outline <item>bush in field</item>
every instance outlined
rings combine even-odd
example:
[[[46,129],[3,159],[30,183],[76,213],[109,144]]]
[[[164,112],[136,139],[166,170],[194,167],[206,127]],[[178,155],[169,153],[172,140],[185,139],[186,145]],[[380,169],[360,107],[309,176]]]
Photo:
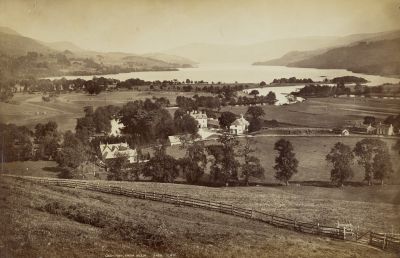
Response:
[[[327,161],[332,163],[333,167],[331,171],[331,181],[335,183],[339,186],[342,186],[345,181],[353,176],[353,172],[351,166],[354,156],[350,147],[340,142],[337,142],[326,157]]]
[[[289,180],[293,174],[297,173],[298,161],[295,157],[295,153],[293,151],[293,147],[290,141],[283,139],[281,139],[275,143],[274,150],[277,150],[279,153],[278,157],[276,157],[275,161],[276,165],[273,167],[276,171],[275,178],[283,182],[287,185],[289,185]]]

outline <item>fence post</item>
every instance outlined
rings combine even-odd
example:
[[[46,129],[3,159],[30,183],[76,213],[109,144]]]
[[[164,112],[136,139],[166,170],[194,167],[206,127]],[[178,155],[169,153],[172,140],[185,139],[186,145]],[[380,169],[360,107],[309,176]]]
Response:
[[[386,234],[385,232],[383,240],[383,244],[382,249],[385,249],[386,241]]]
[[[272,216],[271,214],[271,224],[273,224],[274,218],[273,214]]]
[[[293,222],[294,226],[294,230],[296,230],[296,220],[295,218]]]
[[[320,226],[318,222],[317,224],[317,234],[321,233],[320,232]]]
[[[343,227],[343,238],[345,241],[346,237],[346,227]]]
[[[144,195],[144,199],[146,199],[146,197],[147,191],[145,189]]]
[[[155,197],[156,195],[154,191],[153,192],[153,200],[157,199]]]
[[[234,211],[233,204],[231,204],[231,214],[234,214]]]

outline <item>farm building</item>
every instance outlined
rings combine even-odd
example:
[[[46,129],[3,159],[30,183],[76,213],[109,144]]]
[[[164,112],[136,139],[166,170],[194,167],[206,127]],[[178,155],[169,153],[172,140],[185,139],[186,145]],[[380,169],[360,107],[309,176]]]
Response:
[[[168,144],[171,146],[178,145],[182,144],[181,139],[180,140],[179,136],[168,136]]]
[[[380,123],[375,126],[375,127],[371,125],[368,126],[366,130],[367,134],[383,135],[390,136],[394,135],[394,129],[392,124],[388,125]]]
[[[240,135],[245,133],[249,130],[248,129],[250,123],[241,115],[241,117],[233,122],[229,128],[231,134]]]
[[[107,144],[109,143],[104,144],[100,144],[100,149],[103,161],[105,162],[108,160],[114,159],[118,157],[120,155],[124,155],[128,157],[129,163],[133,163],[138,161],[138,154],[136,150],[137,149],[131,149],[128,144],[128,143],[124,142],[126,143]]]
[[[207,115],[204,111],[204,113],[201,111],[194,111],[196,110],[192,111],[188,114],[191,116],[198,122],[198,127],[201,128],[207,128]]]
[[[383,135],[390,136],[394,135],[394,129],[392,124],[388,125],[381,123],[376,126],[376,134],[379,135]]]

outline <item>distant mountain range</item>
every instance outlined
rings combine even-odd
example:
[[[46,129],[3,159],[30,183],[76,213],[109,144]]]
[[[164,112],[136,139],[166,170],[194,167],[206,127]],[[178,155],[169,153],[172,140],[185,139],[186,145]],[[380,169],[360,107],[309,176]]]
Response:
[[[26,37],[11,29],[6,27],[0,27],[0,75],[12,77],[27,76],[38,76],[98,74],[115,73],[137,71],[162,70],[171,70],[183,67],[192,67],[195,63],[194,61],[174,55],[159,53],[140,55],[130,53],[112,52],[102,52],[86,50],[70,42],[55,42],[49,43]]]
[[[340,46],[344,46],[356,42],[363,40],[382,39],[390,39],[398,36],[400,32],[395,32],[370,33],[362,34],[355,34],[342,37],[331,36],[309,37],[293,38],[273,40],[254,44],[240,45],[206,44],[199,43],[186,45],[164,51],[166,53],[174,55],[182,56],[201,63],[214,62],[246,62],[251,63],[262,60],[267,60],[280,57],[285,54],[291,51],[301,52],[306,51],[313,51],[319,49],[327,49]]]
[[[341,44],[335,47],[326,48],[322,48],[310,51],[292,51],[279,58],[261,62],[254,63],[254,65],[272,65],[309,68],[332,69],[346,69],[354,72],[379,75],[392,76],[400,76],[400,31],[393,31],[374,34],[361,34],[353,36],[353,41],[346,45]]]

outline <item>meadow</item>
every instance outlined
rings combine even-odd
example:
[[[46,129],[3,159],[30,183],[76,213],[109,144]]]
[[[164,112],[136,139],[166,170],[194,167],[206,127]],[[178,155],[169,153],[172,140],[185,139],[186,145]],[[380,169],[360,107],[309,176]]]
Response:
[[[188,92],[162,92],[140,91],[114,91],[112,92],[103,92],[98,95],[89,95],[85,93],[70,93],[62,94],[58,97],[54,98],[49,102],[44,102],[40,94],[29,94],[17,93],[13,98],[11,103],[6,103],[0,102],[0,122],[7,123],[13,123],[19,125],[25,125],[32,128],[38,123],[46,123],[50,120],[56,121],[61,131],[74,130],[76,125],[76,119],[85,115],[82,109],[86,106],[92,106],[95,108],[100,106],[113,105],[121,106],[129,101],[142,100],[154,97],[164,97],[168,99],[173,106],[177,96],[192,97],[195,93]],[[207,93],[201,93],[201,95],[207,95]]]
[[[384,119],[390,115],[396,115],[400,113],[400,100],[396,99],[350,98],[344,97],[342,98],[309,98],[304,102],[281,106],[274,106],[266,105],[262,106],[265,113],[264,119],[271,120],[275,119],[280,122],[303,127],[317,127],[332,128],[350,125],[362,121],[365,116],[374,116],[379,119]],[[238,114],[245,114],[248,107],[244,106],[228,106],[222,108],[222,111],[229,111]]]
[[[0,256],[5,257],[19,257],[46,256],[57,257],[62,250],[63,256],[74,257],[124,256],[171,257],[337,257],[396,257],[396,254],[349,242],[303,234],[273,227],[263,223],[204,210],[179,206],[75,189],[70,189],[53,186],[45,186],[9,178],[0,177],[0,205],[2,213],[0,220],[1,235]],[[213,189],[196,186],[161,184],[123,183],[130,187],[142,189],[191,193],[195,196],[207,197],[223,201],[239,197],[237,202],[261,204],[265,207],[270,207],[279,200],[288,202],[286,212],[298,217],[304,213],[291,210],[298,205],[299,198],[310,199],[318,204],[303,210],[312,210],[315,214],[325,205],[317,199],[309,197],[305,198],[291,193],[295,189],[247,188],[231,188]],[[367,202],[352,202],[333,199],[326,206],[333,206],[341,208],[335,211],[334,207],[330,208],[328,214],[334,212],[340,213],[343,208],[359,207],[355,212],[353,217],[360,215],[361,206],[368,206],[362,217],[357,217],[361,221],[367,217],[371,208],[382,209],[390,213],[384,217],[390,217],[395,206],[390,204],[376,204]]]

